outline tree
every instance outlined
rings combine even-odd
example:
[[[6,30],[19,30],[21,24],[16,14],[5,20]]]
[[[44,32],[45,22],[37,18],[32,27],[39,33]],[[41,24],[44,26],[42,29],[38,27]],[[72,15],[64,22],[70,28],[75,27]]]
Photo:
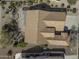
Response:
[[[33,5],[33,1],[31,0],[29,0],[28,3],[28,5]]]
[[[55,5],[51,4],[51,8],[52,7]]]
[[[74,12],[72,13],[74,13],[78,12],[77,11],[76,7],[75,9],[74,7],[72,11]]]
[[[9,56],[11,56],[13,52],[11,51],[13,50],[9,50],[7,54]]]
[[[46,47],[48,47],[48,44],[43,45]]]
[[[1,1],[2,10],[3,9],[5,9],[5,4],[8,2],[4,1]]]
[[[40,0],[40,3],[44,2],[42,1],[44,0]]]
[[[17,19],[18,18],[15,19],[17,13],[18,15],[17,11],[18,11],[17,3],[13,1],[11,1],[10,4],[9,8],[8,6],[8,11],[6,11],[7,15],[10,11],[11,12],[12,16],[11,21],[6,24],[5,23],[2,27],[1,34],[1,41],[0,41],[2,45],[3,46],[8,47],[9,46],[13,46],[13,44],[15,41],[19,42],[21,40],[19,39],[24,39],[24,37],[18,26]],[[20,0],[18,3],[20,2],[20,5],[22,3]],[[3,6],[4,6],[4,5],[3,4]],[[10,9],[11,9],[12,10],[10,10]],[[14,16],[15,16],[15,17],[14,18]]]
[[[67,5],[67,8],[71,8],[71,6],[69,5]]]
[[[69,5],[67,5],[67,11],[70,11],[71,10],[71,6]]]
[[[71,33],[74,33],[76,30],[76,26],[74,25],[72,25],[71,29]]]
[[[9,10],[7,9],[5,13],[8,14],[9,14]]]
[[[20,1],[16,1],[15,3],[16,7],[20,7],[22,4],[22,2]],[[25,3],[26,3],[26,2],[25,1]]]
[[[48,5],[50,2],[50,0],[47,0]]]
[[[63,3],[62,2],[61,7],[64,7],[66,5]]]
[[[70,5],[72,5],[76,4],[77,0],[67,0]]]
[[[1,1],[2,4],[6,4],[8,2],[4,1]]]
[[[77,37],[77,33],[76,26],[74,25],[72,25],[70,35],[70,41],[73,46],[77,45],[76,44]]]
[[[4,32],[2,40],[7,42],[6,43],[5,45],[9,45],[7,46],[12,45],[14,44],[12,43],[18,42],[22,42],[23,39],[24,41],[24,36],[20,30],[19,31],[18,25],[16,21],[17,20],[13,20],[9,23],[4,25],[2,28],[3,34]],[[3,43],[4,43],[4,42],[3,41]]]
[[[56,9],[58,6],[59,5],[55,5]]]

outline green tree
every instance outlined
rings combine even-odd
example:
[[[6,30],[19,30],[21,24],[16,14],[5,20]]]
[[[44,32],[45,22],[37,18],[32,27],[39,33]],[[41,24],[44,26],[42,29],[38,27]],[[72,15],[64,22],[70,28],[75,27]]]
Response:
[[[74,13],[78,12],[77,11],[76,7],[75,9],[74,7],[72,11],[74,12],[72,13]]]
[[[50,0],[47,0],[48,5],[50,2]]]
[[[43,2],[43,0],[40,0],[40,2]]]
[[[62,2],[61,7],[64,7],[66,5],[63,3]]]
[[[77,0],[67,0],[70,5],[72,5],[76,4]]]
[[[11,51],[13,50],[9,50],[7,54],[9,56],[11,56],[13,52]]]
[[[71,6],[69,5],[67,5],[67,8],[71,8]]]
[[[28,5],[33,5],[33,1],[32,0],[28,0]]]
[[[1,1],[0,3],[3,9],[5,9],[5,5],[8,3],[4,1]]]

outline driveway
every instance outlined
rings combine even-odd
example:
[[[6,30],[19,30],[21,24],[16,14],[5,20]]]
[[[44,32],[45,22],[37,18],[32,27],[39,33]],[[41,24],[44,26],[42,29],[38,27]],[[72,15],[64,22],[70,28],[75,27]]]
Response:
[[[9,48],[0,48],[0,59],[14,59],[15,54],[18,53],[22,53],[20,52],[24,49],[28,49],[35,46],[36,45],[30,44],[28,45],[26,46],[28,47],[22,48],[17,48],[13,47]],[[8,56],[7,54],[10,49],[11,49],[13,53],[12,52],[12,56]]]

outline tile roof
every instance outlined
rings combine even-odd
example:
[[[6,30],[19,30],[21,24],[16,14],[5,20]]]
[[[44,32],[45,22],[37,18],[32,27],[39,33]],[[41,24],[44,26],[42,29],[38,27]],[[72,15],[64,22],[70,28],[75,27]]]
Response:
[[[66,14],[62,12],[49,12],[49,14],[43,19],[48,20],[53,21],[51,20],[56,21],[65,21],[66,19]]]

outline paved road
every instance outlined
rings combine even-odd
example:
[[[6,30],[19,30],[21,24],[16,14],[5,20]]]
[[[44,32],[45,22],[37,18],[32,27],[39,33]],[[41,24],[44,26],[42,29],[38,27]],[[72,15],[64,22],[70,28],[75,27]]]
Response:
[[[65,59],[62,57],[39,57],[35,58],[31,57],[32,58],[22,58],[25,59]]]

